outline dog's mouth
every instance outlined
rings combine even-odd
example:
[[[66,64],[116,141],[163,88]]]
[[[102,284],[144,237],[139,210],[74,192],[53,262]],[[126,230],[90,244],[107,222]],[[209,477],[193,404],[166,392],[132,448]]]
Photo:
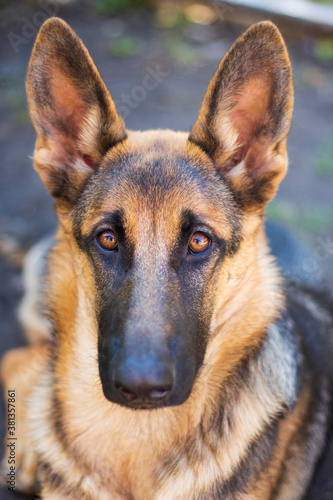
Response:
[[[117,400],[113,399],[112,402],[115,402],[120,405],[135,410],[152,410],[161,408],[166,407],[170,405],[167,399],[168,398],[162,398],[164,399],[152,401],[148,399],[143,399],[130,401],[126,399],[122,398],[117,398]]]
[[[148,402],[144,402],[138,403],[140,402],[134,403],[127,403],[127,405],[126,406],[131,408],[135,410],[151,410],[161,408],[165,406],[166,406],[164,402],[158,404],[154,403],[150,403],[147,401]]]

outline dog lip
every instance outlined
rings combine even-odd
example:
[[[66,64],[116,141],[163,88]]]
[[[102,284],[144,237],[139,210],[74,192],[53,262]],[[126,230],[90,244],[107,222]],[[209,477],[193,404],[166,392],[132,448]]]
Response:
[[[132,404],[131,408],[138,410],[150,410],[159,408],[161,406],[152,405],[154,404],[150,404],[146,403],[148,404],[136,404],[138,405]]]
[[[163,407],[165,404],[164,399],[162,403],[162,401],[151,402],[145,401],[138,402],[140,401],[135,402],[135,401],[128,402],[126,405],[128,407],[137,410],[151,410]]]

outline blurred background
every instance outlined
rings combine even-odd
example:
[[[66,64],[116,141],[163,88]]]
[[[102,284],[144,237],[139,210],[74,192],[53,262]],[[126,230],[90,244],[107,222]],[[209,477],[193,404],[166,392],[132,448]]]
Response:
[[[333,279],[333,0],[265,0],[201,1],[98,0],[94,1],[56,0],[1,1],[0,6],[0,173],[0,308],[1,322],[0,351],[23,343],[21,331],[14,314],[22,289],[19,265],[22,253],[41,237],[52,231],[55,225],[51,199],[47,196],[38,175],[33,171],[31,156],[34,148],[35,134],[28,116],[25,92],[25,75],[31,50],[40,25],[51,15],[62,17],[72,26],[86,45],[129,128],[135,129],[166,128],[189,130],[196,118],[207,85],[223,55],[247,26],[258,20],[271,19],[278,25],[286,40],[294,70],[295,108],[288,146],[290,163],[288,173],[275,199],[268,207],[268,217],[288,227],[295,236],[304,240],[311,250],[302,263],[303,271],[310,274],[320,266],[329,280]],[[327,495],[315,496],[316,500],[333,498],[332,478],[326,477]],[[0,498],[5,500],[7,493],[0,491]]]

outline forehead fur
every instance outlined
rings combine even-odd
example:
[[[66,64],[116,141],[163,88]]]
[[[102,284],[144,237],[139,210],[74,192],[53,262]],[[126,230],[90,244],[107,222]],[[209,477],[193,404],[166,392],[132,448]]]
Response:
[[[169,230],[178,221],[184,211],[189,211],[200,218],[201,222],[212,226],[220,237],[229,239],[238,227],[240,214],[227,184],[213,166],[211,161],[201,149],[187,141],[187,134],[179,132],[157,130],[144,132],[131,132],[128,139],[108,152],[99,170],[92,177],[86,187],[80,201],[81,234],[89,234],[100,218],[109,213],[121,212],[125,220],[132,225],[147,219],[151,223],[169,225]]]

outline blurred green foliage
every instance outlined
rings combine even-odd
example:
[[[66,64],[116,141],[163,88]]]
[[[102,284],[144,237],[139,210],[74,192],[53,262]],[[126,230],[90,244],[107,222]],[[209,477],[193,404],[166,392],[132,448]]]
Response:
[[[10,121],[19,126],[29,124],[29,118],[24,81],[24,75],[15,71],[0,74],[0,85],[3,98],[7,106],[6,106],[10,116]]]
[[[333,212],[332,208],[325,205],[317,205],[301,209],[297,207],[290,202],[285,200],[275,200],[268,205],[267,210],[268,218],[282,223],[292,229],[296,230],[297,233],[302,235],[306,239],[308,239],[310,233],[319,235],[327,233],[333,230]]]
[[[178,33],[173,32],[169,33],[166,33],[163,39],[163,45],[168,53],[170,58],[177,64],[184,66],[192,66],[197,64],[201,61],[201,57],[196,47],[196,46],[186,41],[182,35]]]
[[[332,133],[323,143],[319,153],[315,159],[315,165],[314,163],[315,170],[318,175],[322,177],[329,177],[333,176],[333,143],[332,139],[333,135],[333,130]]]
[[[129,36],[122,36],[122,37],[114,39],[110,44],[109,48],[111,53],[117,57],[128,57],[133,56],[139,53],[143,50],[144,44],[143,40],[137,37]]]
[[[318,59],[323,62],[329,62],[333,61],[333,40],[331,39],[325,39],[321,40],[317,40],[315,44],[315,53]]]
[[[97,0],[91,3],[94,9],[96,9],[99,13],[108,14],[114,14],[128,9],[132,9],[140,7],[145,7],[149,6],[150,2],[149,0]]]
[[[333,0],[312,0],[313,2],[325,4],[333,5]]]
[[[9,91],[8,90],[7,97],[7,101],[10,112],[14,122],[17,126],[26,125],[29,121],[29,115],[28,110],[24,88],[19,87],[15,87]]]
[[[178,6],[174,4],[164,5],[162,4],[161,6],[157,6],[154,13],[154,25],[159,28],[166,29],[170,28],[183,27],[190,23],[189,22],[185,15],[184,6]]]

